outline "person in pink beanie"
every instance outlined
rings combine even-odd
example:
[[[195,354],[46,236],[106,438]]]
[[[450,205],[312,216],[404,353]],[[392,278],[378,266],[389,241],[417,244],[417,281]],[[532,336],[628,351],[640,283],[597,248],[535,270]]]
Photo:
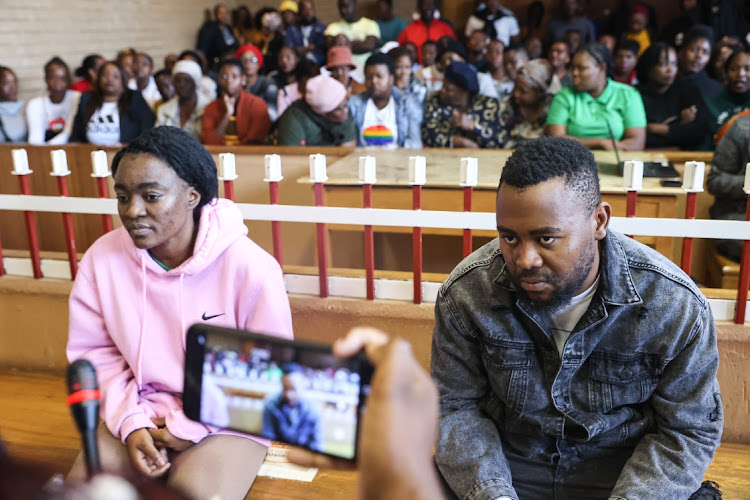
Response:
[[[293,103],[280,118],[278,124],[279,136],[278,145],[305,146],[337,146],[354,147],[356,143],[356,128],[353,120],[349,113],[347,91],[343,84],[330,76],[320,75],[308,80],[305,87],[305,97]]]
[[[118,210],[123,226],[99,238],[84,255],[69,300],[69,337],[66,351],[70,361],[86,358],[95,366],[102,395],[98,438],[103,471],[129,477],[165,477],[167,484],[190,498],[242,498],[247,493],[265,456],[269,441],[225,432],[188,419],[183,412],[181,399],[184,377],[185,334],[190,325],[199,322],[292,338],[292,320],[281,270],[275,259],[249,239],[240,211],[230,200],[218,199],[217,169],[210,154],[188,132],[164,125],[145,132],[116,154],[112,164]],[[82,480],[86,473],[81,455],[69,473],[70,480]]]

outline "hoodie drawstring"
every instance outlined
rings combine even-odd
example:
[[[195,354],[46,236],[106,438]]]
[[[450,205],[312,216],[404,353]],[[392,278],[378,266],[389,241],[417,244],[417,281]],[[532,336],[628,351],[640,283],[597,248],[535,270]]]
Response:
[[[186,332],[184,320],[184,311],[183,288],[183,279],[185,273],[181,273],[179,283],[180,309],[180,322],[183,351],[186,351]]]
[[[135,376],[139,391],[142,389],[142,356],[146,321],[147,303],[146,304],[147,294],[146,261],[143,254],[141,254],[142,292],[142,308],[141,306],[142,316],[139,339]]]

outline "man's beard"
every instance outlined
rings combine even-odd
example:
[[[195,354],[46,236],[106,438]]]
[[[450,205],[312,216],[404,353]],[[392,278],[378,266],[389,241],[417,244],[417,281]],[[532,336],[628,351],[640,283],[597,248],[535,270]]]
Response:
[[[589,274],[595,258],[595,247],[588,247],[581,255],[574,268],[565,276],[559,277],[542,273],[540,269],[536,268],[522,272],[518,277],[510,274],[511,279],[515,284],[520,295],[538,309],[551,315],[557,313],[570,303],[572,299],[584,284]],[[538,279],[546,282],[552,286],[554,290],[548,300],[534,300],[520,285],[520,281],[524,279]]]

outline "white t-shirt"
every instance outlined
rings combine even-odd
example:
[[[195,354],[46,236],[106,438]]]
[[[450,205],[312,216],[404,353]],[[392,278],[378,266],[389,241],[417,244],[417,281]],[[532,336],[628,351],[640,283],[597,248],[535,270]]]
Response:
[[[68,90],[60,103],[53,103],[49,98],[48,94],[31,99],[28,103],[26,109],[26,116],[28,128],[28,142],[35,145],[59,145],[67,143],[71,132],[75,115],[77,111],[80,98],[80,92]],[[49,140],[45,140],[46,131],[56,132],[57,134]]]
[[[101,107],[95,111],[88,123],[86,135],[89,143],[97,145],[116,145],[120,143],[120,129],[119,112],[116,101],[103,103]]]
[[[588,308],[598,286],[599,280],[598,275],[597,278],[591,287],[579,295],[572,298],[570,303],[552,317],[552,334],[561,357],[567,340],[578,322]]]
[[[396,107],[394,98],[391,96],[386,106],[382,109],[378,109],[372,99],[368,99],[360,132],[363,143],[369,147],[379,147],[383,148],[394,149],[398,147],[398,134],[396,118]]]
[[[144,99],[147,103],[153,112],[157,102],[162,99],[162,97],[159,91],[154,78],[151,76],[147,85],[144,89],[140,91]],[[137,82],[135,78],[132,78],[129,82],[128,87],[132,90],[138,90]]]

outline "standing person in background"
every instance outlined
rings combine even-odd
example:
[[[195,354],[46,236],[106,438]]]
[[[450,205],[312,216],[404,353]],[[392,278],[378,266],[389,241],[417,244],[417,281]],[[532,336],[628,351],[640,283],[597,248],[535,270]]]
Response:
[[[122,50],[117,54],[116,59],[117,64],[121,67],[125,75],[126,82],[130,82],[130,81],[134,76],[134,69],[136,50],[133,48],[127,48]]]
[[[585,44],[596,41],[596,31],[592,22],[583,16],[582,0],[560,0],[560,7],[563,17],[550,20],[547,27],[548,35],[547,44],[563,39],[568,31],[574,30],[580,33],[580,43]]]
[[[302,0],[299,4],[299,18],[297,24],[289,27],[284,40],[284,45],[295,49],[300,57],[307,59],[319,66],[324,66],[326,57],[326,38],[324,34],[326,27],[317,18],[315,14],[315,8],[313,0]]]
[[[201,134],[204,111],[210,101],[198,90],[202,75],[201,67],[193,61],[183,60],[176,63],[172,77],[174,84],[176,96],[162,105],[157,112],[157,116],[155,126],[174,126],[186,131],[198,140]]]
[[[235,59],[239,59],[244,68],[245,86],[246,91],[259,97],[266,102],[270,119],[274,123],[278,116],[276,105],[276,101],[278,88],[272,79],[267,76],[259,74],[260,68],[263,66],[264,58],[259,48],[251,44],[247,44],[240,47],[235,53]]]
[[[252,14],[246,5],[240,5],[233,10],[231,14],[232,22],[232,33],[239,44],[244,44],[249,43],[254,29]]]
[[[329,49],[334,46],[338,35],[344,35],[351,43],[350,48],[352,53],[355,66],[361,70],[364,66],[364,63],[376,48],[381,35],[377,22],[359,15],[357,7],[357,0],[338,0],[338,9],[342,19],[328,25],[324,33],[326,37],[326,45]]]
[[[393,11],[393,0],[378,0],[376,4],[377,13],[376,20],[381,33],[379,44],[384,45],[388,42],[395,41],[398,39],[402,31],[406,28],[407,24],[404,19],[394,16]]]
[[[134,76],[129,82],[128,87],[132,90],[140,91],[152,111],[155,109],[156,102],[161,98],[154,77],[152,76],[153,68],[153,60],[148,54],[140,52],[134,56]]]
[[[571,73],[572,85],[561,90],[554,97],[548,116],[546,134],[554,137],[561,136],[574,139],[591,149],[613,150],[613,138],[619,150],[643,151],[646,140],[646,116],[642,100],[638,92],[632,87],[612,80],[613,64],[610,53],[601,43],[586,44],[574,55]]]
[[[437,41],[444,37],[448,37],[455,40],[456,36],[451,25],[440,19],[435,19],[435,13],[440,7],[440,0],[417,0],[417,10],[420,17],[402,31],[397,40],[399,44],[410,42],[421,48],[424,43],[429,40]],[[422,65],[421,49],[418,55],[418,60]]]
[[[117,145],[131,141],[154,125],[154,115],[141,94],[128,88],[124,70],[115,61],[108,61],[102,65],[97,76],[97,85],[95,90],[82,94],[69,142],[83,142],[98,145]]]
[[[202,27],[198,37],[197,49],[201,51],[206,57],[210,69],[217,69],[222,55],[231,50],[234,50],[239,47],[239,42],[235,37],[232,30],[230,12],[225,4],[219,3],[213,8],[214,20],[206,24]]]
[[[243,65],[238,61],[233,59],[223,61],[219,67],[219,84],[223,92],[223,96],[213,101],[205,108],[200,136],[201,142],[208,145],[232,145],[261,144],[265,143],[271,124],[265,101],[258,97],[244,91]]]
[[[69,89],[71,82],[70,70],[65,62],[58,57],[53,57],[45,66],[45,81],[47,88],[47,94],[31,99],[26,106],[26,118],[28,126],[28,142],[37,145],[59,145],[67,143],[71,133],[81,94]]]
[[[81,78],[81,80],[77,81],[71,85],[71,90],[76,91],[81,93],[93,90],[95,88],[96,80],[96,76],[100,67],[106,61],[103,57],[97,54],[92,54],[85,57],[82,62],[80,67],[75,70],[75,76]]]
[[[705,99],[718,93],[722,90],[721,84],[707,75],[706,68],[711,55],[714,34],[710,27],[703,25],[694,25],[685,35],[683,45],[679,47],[677,55],[678,59],[678,79],[697,87]]]
[[[23,111],[24,101],[18,100],[18,79],[14,72],[8,67],[0,66],[0,142],[25,142],[27,138],[27,127]]]
[[[502,7],[499,0],[488,0],[479,4],[468,20],[463,34],[468,38],[475,30],[482,30],[487,35],[490,40],[500,40],[506,47],[513,43],[520,41],[520,28],[517,20],[513,12],[506,8]]]

